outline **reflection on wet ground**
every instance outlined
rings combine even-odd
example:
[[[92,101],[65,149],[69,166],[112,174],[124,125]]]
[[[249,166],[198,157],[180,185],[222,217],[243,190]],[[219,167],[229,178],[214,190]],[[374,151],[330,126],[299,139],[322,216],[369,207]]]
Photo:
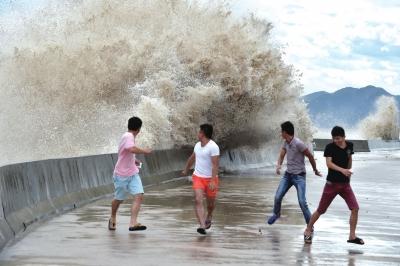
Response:
[[[303,244],[304,219],[298,206],[294,187],[290,190],[284,201],[282,218],[271,226],[265,224],[266,215],[271,212],[274,194],[280,178],[269,169],[241,173],[237,175],[223,177],[213,225],[207,236],[201,236],[196,233],[197,225],[193,210],[193,200],[192,191],[189,183],[173,188],[154,188],[146,191],[145,202],[141,212],[140,221],[148,226],[149,230],[142,232],[128,232],[129,204],[124,204],[121,208],[116,232],[107,231],[107,222],[109,215],[109,200],[103,200],[53,219],[41,225],[15,244],[3,250],[0,256],[0,265],[145,265],[212,264],[249,265],[257,264],[280,265],[400,265],[400,190],[396,180],[400,175],[400,160],[379,155],[370,156],[365,154],[355,158],[352,184],[361,207],[359,220],[358,235],[366,241],[366,245],[358,246],[347,243],[349,211],[341,198],[336,199],[326,214],[317,222],[314,240],[312,246]],[[316,209],[325,179],[308,175],[307,196],[311,211]],[[318,163],[321,169],[325,169],[322,156],[318,153]]]

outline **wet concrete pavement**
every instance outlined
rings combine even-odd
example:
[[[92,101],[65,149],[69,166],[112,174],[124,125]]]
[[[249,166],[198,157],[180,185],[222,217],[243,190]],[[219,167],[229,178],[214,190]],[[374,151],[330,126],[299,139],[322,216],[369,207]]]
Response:
[[[362,246],[347,243],[349,211],[341,197],[336,198],[328,211],[316,224],[313,245],[304,245],[303,240],[304,220],[298,205],[294,187],[289,192],[283,202],[282,218],[271,226],[265,224],[266,215],[272,211],[273,199],[279,180],[270,169],[243,172],[238,174],[223,177],[213,225],[207,236],[201,236],[196,232],[197,224],[193,209],[193,196],[189,182],[176,187],[160,187],[147,189],[144,203],[140,216],[140,221],[148,226],[148,230],[141,232],[128,232],[129,212],[129,204],[122,205],[118,219],[117,229],[114,233],[107,230],[107,222],[109,215],[109,199],[103,200],[52,219],[40,225],[20,240],[3,250],[0,256],[0,265],[183,265],[212,264],[249,265],[257,264],[272,265],[400,265],[400,191],[397,180],[400,176],[400,156],[389,152],[358,154],[354,160],[354,173],[352,184],[360,205],[358,235],[365,240],[366,245]],[[325,178],[316,177],[308,174],[307,194],[310,210],[314,211],[318,204]],[[322,153],[317,153],[319,167],[326,174]]]

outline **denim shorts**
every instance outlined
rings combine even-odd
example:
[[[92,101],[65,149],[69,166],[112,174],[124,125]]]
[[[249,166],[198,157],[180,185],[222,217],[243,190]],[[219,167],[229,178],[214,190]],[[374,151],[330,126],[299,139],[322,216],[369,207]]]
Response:
[[[129,195],[133,195],[142,194],[144,193],[143,187],[140,176],[137,174],[127,177],[113,176],[114,184],[115,189],[114,198],[118,200],[125,200]]]

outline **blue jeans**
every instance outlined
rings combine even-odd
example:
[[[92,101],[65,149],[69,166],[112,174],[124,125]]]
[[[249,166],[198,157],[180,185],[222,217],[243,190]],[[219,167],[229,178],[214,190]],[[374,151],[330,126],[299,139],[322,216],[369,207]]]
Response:
[[[280,216],[282,199],[290,188],[294,185],[297,191],[298,201],[306,222],[308,225],[311,215],[306,199],[306,180],[305,176],[288,174],[289,173],[285,173],[281,180],[275,195],[273,213],[278,216]]]

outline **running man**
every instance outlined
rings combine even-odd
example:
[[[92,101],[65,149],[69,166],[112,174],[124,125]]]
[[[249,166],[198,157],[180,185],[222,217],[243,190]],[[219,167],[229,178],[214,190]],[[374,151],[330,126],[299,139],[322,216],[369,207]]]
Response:
[[[206,235],[206,229],[210,229],[212,222],[212,217],[215,207],[215,203],[218,190],[219,180],[218,176],[219,160],[220,151],[218,146],[212,139],[213,129],[212,125],[206,124],[202,124],[198,133],[198,141],[194,147],[194,151],[188,160],[185,168],[182,172],[182,175],[187,175],[194,162],[195,164],[195,169],[192,177],[194,194],[195,194],[195,211],[200,227],[196,230],[200,234]],[[207,203],[207,216],[205,213],[203,203],[204,194],[205,194]]]
[[[306,179],[305,156],[308,157],[316,176],[322,176],[316,167],[315,159],[305,144],[299,139],[294,136],[294,127],[290,120],[281,124],[281,135],[284,140],[284,143],[281,149],[276,168],[276,172],[279,176],[281,168],[285,156],[287,153],[287,169],[281,180],[275,195],[273,212],[272,216],[268,219],[267,223],[271,225],[280,217],[281,211],[281,204],[284,196],[293,185],[297,191],[298,201],[307,225],[311,216],[306,199]]]
[[[353,143],[345,141],[345,131],[342,127],[336,126],[331,131],[333,142],[329,144],[325,147],[324,155],[328,169],[328,176],[318,208],[313,214],[304,233],[304,239],[306,243],[312,243],[312,230],[313,226],[320,216],[326,212],[329,206],[336,196],[339,195],[344,199],[351,212],[350,219],[350,233],[347,242],[357,244],[363,245],[364,241],[360,238],[357,237],[355,233],[358,219],[358,214],[359,206],[350,184],[350,180],[353,173],[351,170],[352,166]]]
[[[131,217],[129,227],[129,231],[146,230],[147,227],[138,223],[137,219],[143,198],[144,191],[139,173],[139,169],[138,166],[142,163],[136,159],[135,154],[151,154],[151,149],[141,149],[135,145],[135,140],[140,131],[142,124],[142,120],[137,117],[131,117],[128,121],[128,132],[124,133],[119,144],[118,153],[118,160],[115,167],[113,177],[114,181],[115,193],[112,203],[111,217],[109,220],[108,226],[109,230],[116,230],[116,217],[117,211],[120,205],[129,195],[133,195],[134,198],[131,209]]]

